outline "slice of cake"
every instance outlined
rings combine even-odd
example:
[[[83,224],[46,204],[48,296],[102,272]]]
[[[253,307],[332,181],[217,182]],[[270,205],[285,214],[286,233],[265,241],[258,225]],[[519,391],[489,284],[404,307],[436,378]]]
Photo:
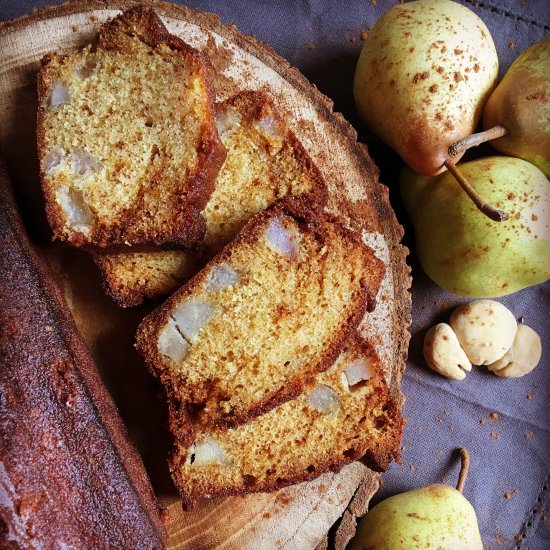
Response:
[[[311,200],[323,205],[326,199],[326,189],[322,176],[300,143],[276,110],[272,101],[262,92],[244,91],[218,106],[217,123],[220,136],[227,151],[227,157],[217,179],[215,189],[203,213],[206,221],[206,255],[211,257],[230,241],[247,221],[256,213],[266,208],[275,200],[286,195],[309,194]],[[95,254],[94,259],[102,272],[108,293],[122,306],[138,305],[147,297],[168,294],[180,286],[182,280],[190,275],[193,267],[198,271],[200,264],[194,254],[179,250],[134,254],[126,252]]]
[[[192,251],[158,249],[160,250],[147,250],[139,252],[93,252],[92,257],[100,269],[103,277],[104,286],[108,294],[122,307],[138,306],[143,302],[145,297],[168,295],[187,281],[199,270],[202,256]]]
[[[171,416],[172,429],[175,437],[175,447],[170,463],[171,473],[185,505],[188,509],[202,498],[262,491],[272,491],[287,485],[312,479],[329,470],[337,471],[344,465],[362,457],[368,467],[376,471],[384,471],[398,454],[403,424],[401,412],[391,399],[375,352],[369,344],[357,337],[352,337],[334,364],[326,371],[318,375],[302,395],[243,425],[228,429],[199,429],[192,435],[188,432],[178,433],[178,412],[173,410]]]
[[[243,91],[218,106],[216,120],[218,131],[227,152],[227,158],[216,181],[216,187],[204,211],[207,227],[205,242],[212,255],[229,242],[253,215],[265,209],[277,199],[290,195],[295,196],[309,194],[309,202],[325,205],[327,193],[325,183],[320,173],[299,141],[276,109],[272,101],[266,94],[256,91]]]
[[[211,195],[216,177],[226,155],[215,125],[214,96],[207,65],[199,52],[168,32],[154,11],[136,6],[101,27],[97,49],[89,46],[78,52],[63,56],[53,53],[45,57],[38,78],[39,107],[38,114],[38,148],[47,215],[55,238],[67,241],[76,246],[89,245],[108,247],[115,245],[157,244],[168,243],[191,246],[203,239],[205,228],[201,212]]]
[[[305,197],[286,197],[252,218],[235,239],[199,273],[142,322],[137,332],[137,347],[153,370],[157,372],[172,398],[177,399],[199,424],[231,426],[244,422],[298,395],[313,375],[327,369],[339,354],[349,334],[357,325],[368,305],[372,306],[384,271],[383,263],[353,234],[321,213],[310,209]]]

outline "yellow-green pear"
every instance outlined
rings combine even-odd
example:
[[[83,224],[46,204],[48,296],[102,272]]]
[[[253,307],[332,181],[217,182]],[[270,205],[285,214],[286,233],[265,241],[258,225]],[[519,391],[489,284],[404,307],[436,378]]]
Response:
[[[483,549],[475,510],[458,489],[440,484],[434,484],[387,498],[373,508],[360,523],[356,535],[349,546],[349,550],[422,550],[426,549],[479,550]]]
[[[405,550],[433,548],[460,550],[475,550],[483,548],[479,532],[475,510],[462,494],[452,487],[434,484],[387,498],[371,510],[359,526],[357,537],[351,545],[350,550],[374,549],[379,550]]]
[[[493,203],[510,213],[509,220],[495,222],[482,215],[461,191],[449,172],[433,177],[422,176],[407,168],[402,172],[400,186],[401,194],[415,230],[417,255],[424,270],[433,281],[446,290],[469,297],[499,297],[550,279],[550,182],[537,167],[521,159],[502,156],[494,156],[460,164],[460,168],[475,189]]]
[[[449,0],[419,0],[414,2],[396,5],[386,12],[369,32],[357,65],[354,83],[354,96],[359,113],[372,131],[399,153],[406,163],[421,174],[434,175],[444,170],[444,162],[450,158],[448,150],[450,145],[473,132],[481,116],[483,105],[495,85],[498,71],[498,58],[491,35],[482,20],[472,11],[460,4]]]
[[[485,106],[483,116],[483,125],[485,129],[501,126],[506,129],[506,135],[492,141],[492,145],[501,152],[528,160],[540,168],[546,175],[550,177],[550,34],[522,53],[510,67],[502,80],[489,98]]]

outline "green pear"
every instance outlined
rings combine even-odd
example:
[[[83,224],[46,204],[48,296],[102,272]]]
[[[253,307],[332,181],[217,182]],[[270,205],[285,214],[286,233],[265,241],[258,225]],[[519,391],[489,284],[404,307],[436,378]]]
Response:
[[[450,157],[448,150],[450,145],[473,132],[481,116],[483,105],[497,82],[498,58],[492,38],[486,26],[476,14],[462,5],[448,0],[420,0],[394,6],[381,17],[370,31],[359,58],[354,78],[354,96],[359,113],[371,130],[400,154],[404,161],[417,172],[427,175],[436,175],[444,170],[444,164]]]
[[[499,207],[505,208],[510,214],[509,220],[498,223],[483,216],[460,190],[449,172],[433,177],[422,176],[407,168],[402,172],[400,186],[401,194],[415,230],[417,255],[424,270],[439,286],[454,293],[471,297],[499,297],[550,279],[550,182],[537,167],[521,159],[503,156],[483,158],[458,165],[471,182],[473,187]]]
[[[483,550],[475,510],[459,490],[445,485],[434,484],[387,498],[372,509],[361,522],[356,535],[349,546],[349,550],[408,550],[434,548],[458,550]]]
[[[360,524],[356,537],[350,546],[350,550],[374,549],[379,550],[404,550],[436,548],[459,550],[474,550],[483,548],[479,532],[475,510],[462,494],[452,487],[438,484],[434,484],[387,498],[372,509]]]
[[[520,55],[511,66],[500,83],[488,99],[483,112],[483,125],[485,129],[501,126],[506,129],[506,135],[492,141],[492,145],[501,152],[528,160],[540,168],[546,175],[550,177],[550,35],[533,45]]]

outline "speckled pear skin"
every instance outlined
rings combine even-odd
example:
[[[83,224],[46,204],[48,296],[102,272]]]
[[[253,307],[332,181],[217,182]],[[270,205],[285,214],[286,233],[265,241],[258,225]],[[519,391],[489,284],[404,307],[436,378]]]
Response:
[[[522,53],[511,66],[485,105],[483,116],[483,123],[485,130],[499,124],[508,129],[508,135],[493,141],[492,145],[501,152],[528,160],[540,168],[546,175],[550,177],[550,34]]]
[[[415,2],[396,5],[386,12],[369,32],[357,65],[354,84],[354,96],[359,113],[371,130],[400,154],[404,161],[416,171],[426,175],[435,175],[444,170],[443,163],[448,157],[448,146],[473,132],[481,116],[483,105],[495,85],[498,71],[498,59],[494,44],[488,29],[478,16],[466,7],[448,0],[420,0]]]
[[[458,165],[476,190],[491,203],[510,213],[510,218],[502,222],[491,221],[478,210],[448,172],[435,177],[420,176],[406,167],[401,176],[401,195],[415,229],[417,255],[424,270],[440,287],[460,295],[472,297],[496,297],[506,295],[550,279],[550,183],[540,170],[528,162],[513,157],[488,157]]]
[[[432,548],[441,548],[457,550],[483,550],[475,509],[460,492],[449,486],[434,484],[387,498],[372,509],[359,525],[357,533],[350,546],[350,550],[408,550]]]

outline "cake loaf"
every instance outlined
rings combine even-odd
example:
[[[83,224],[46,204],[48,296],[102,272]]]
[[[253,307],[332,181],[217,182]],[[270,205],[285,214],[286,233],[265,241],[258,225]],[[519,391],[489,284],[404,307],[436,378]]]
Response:
[[[385,266],[360,239],[318,210],[309,208],[307,197],[285,197],[251,219],[234,240],[201,271],[141,323],[137,333],[136,346],[165,386],[170,399],[177,401],[197,424],[230,426],[245,422],[298,395],[312,376],[327,369],[339,354],[348,336],[362,318],[367,306],[373,306]]]
[[[216,181],[215,189],[203,212],[206,223],[205,249],[202,256],[211,257],[230,241],[252,216],[283,196],[308,194],[310,201],[322,205],[326,202],[326,186],[320,173],[294,134],[277,111],[271,99],[264,93],[256,91],[244,91],[218,105],[216,120],[220,137],[227,151],[227,157]],[[108,293],[122,306],[139,305],[145,298],[169,294],[199,269],[202,259],[194,253],[174,249],[134,253],[126,251],[94,253],[94,259],[102,273]]]
[[[8,184],[4,166],[0,164],[0,367],[0,548],[82,548],[159,549],[164,547],[166,535],[154,494],[139,456],[130,442],[116,407],[103,385],[62,297],[33,251],[22,226]]]
[[[104,247],[169,243],[190,247],[203,239],[205,227],[200,211],[204,208],[214,187],[214,181],[225,157],[225,150],[219,139],[215,123],[214,94],[207,65],[199,52],[168,32],[152,9],[138,6],[130,9],[106,24],[100,29],[98,46],[64,56],[53,53],[44,58],[38,77],[39,106],[37,135],[42,184],[48,218],[54,237],[78,246],[89,245]]]
[[[376,471],[384,471],[398,454],[403,424],[401,413],[391,399],[376,354],[372,347],[358,336],[350,338],[339,358],[328,370],[318,375],[302,395],[243,425],[226,430],[218,429],[197,429],[191,446],[182,445],[179,435],[178,410],[171,411],[172,427],[175,438],[175,447],[170,463],[172,475],[186,508],[191,508],[199,499],[261,491],[272,491],[290,484],[312,479],[329,470],[336,471],[349,462],[362,458],[368,467]]]

